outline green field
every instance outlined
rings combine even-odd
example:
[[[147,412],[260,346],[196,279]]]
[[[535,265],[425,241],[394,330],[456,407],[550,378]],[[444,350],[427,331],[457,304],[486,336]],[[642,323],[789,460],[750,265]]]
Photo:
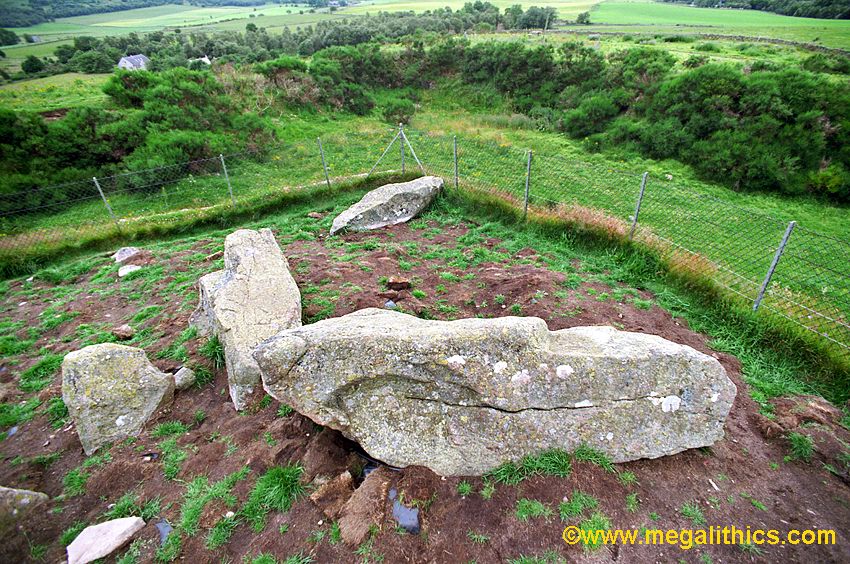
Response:
[[[369,13],[374,14],[380,11],[390,12],[399,11],[413,11],[420,12],[448,7],[457,10],[462,8],[467,0],[433,0],[411,1],[387,0],[368,0],[355,6],[341,10],[346,14],[364,14]],[[574,19],[577,14],[587,11],[594,5],[598,3],[598,0],[545,0],[541,1],[515,0],[487,0],[502,10],[513,5],[519,4],[525,9],[532,6],[546,6],[558,8],[559,17],[567,19]]]
[[[109,98],[100,90],[109,74],[90,74],[66,73],[64,74],[10,83],[0,86],[0,105],[18,110],[42,112],[60,108],[71,108],[81,106],[98,106]]]
[[[816,43],[833,48],[850,48],[850,20],[831,20],[790,17],[761,11],[701,8],[642,0],[627,1],[607,1],[596,5],[591,12],[591,22],[606,25],[595,28],[600,31],[617,31],[639,33],[697,33],[776,38],[809,43]]]

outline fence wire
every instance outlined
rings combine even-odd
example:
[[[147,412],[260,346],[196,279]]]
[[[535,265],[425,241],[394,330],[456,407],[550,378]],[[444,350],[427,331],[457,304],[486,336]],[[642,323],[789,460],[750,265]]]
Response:
[[[672,270],[710,280],[730,295],[805,328],[850,359],[850,242],[794,225],[779,257],[777,253],[789,223],[736,205],[721,198],[701,193],[669,176],[648,176],[641,191],[644,170],[627,170],[602,159],[530,152],[504,142],[465,135],[404,130],[407,146],[397,128],[389,128],[330,134],[318,139],[282,143],[259,152],[242,152],[11,193],[0,193],[0,264],[91,238],[127,236],[154,223],[183,221],[187,214],[215,213],[234,207],[250,209],[288,191],[338,185],[344,179],[371,174],[414,172],[419,168],[410,151],[411,146],[428,173],[442,176],[450,190],[457,184],[465,190],[486,193],[520,209],[555,214],[568,221],[636,241],[659,252]]]

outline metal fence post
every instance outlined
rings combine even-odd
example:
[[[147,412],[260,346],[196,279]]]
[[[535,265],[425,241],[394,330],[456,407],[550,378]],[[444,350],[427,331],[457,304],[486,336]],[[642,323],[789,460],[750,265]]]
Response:
[[[120,225],[102,189],[96,177],[92,177],[93,182],[96,187],[109,214],[115,225],[120,232]]]
[[[637,201],[630,232],[629,237],[630,241],[632,239],[635,232],[638,220],[640,210],[645,191],[648,176],[648,172],[644,172],[642,176],[640,187],[639,195]]]
[[[527,171],[525,183],[524,211],[523,216],[524,220],[527,220],[529,201],[530,179],[531,172],[532,156],[533,152],[530,150],[528,150],[527,157]]]
[[[783,254],[791,234],[796,225],[796,221],[792,221],[788,224],[779,246],[776,251],[774,257],[763,282],[753,306],[753,311],[757,311],[764,297],[766,291],[776,268]]]
[[[405,172],[405,157],[404,142],[400,143],[401,157],[401,171],[403,175]],[[403,132],[403,125],[401,122],[399,125],[399,135],[403,137],[404,133]]]
[[[235,207],[235,200],[233,194],[231,182],[230,183],[228,172],[226,167],[225,160],[222,154],[220,154],[220,160],[225,178],[227,183],[229,195],[231,200],[232,205]]]
[[[458,156],[457,141],[457,137],[455,134],[453,137],[454,168],[454,184],[456,189],[458,189]]]
[[[320,138],[317,138],[318,145],[320,152],[322,164],[328,188],[330,188],[331,184],[329,178],[328,170],[326,164],[322,143]]]

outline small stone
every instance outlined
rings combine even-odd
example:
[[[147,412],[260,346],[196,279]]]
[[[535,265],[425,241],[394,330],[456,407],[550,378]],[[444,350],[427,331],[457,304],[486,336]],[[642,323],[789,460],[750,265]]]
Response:
[[[32,283],[30,282],[33,282],[34,278],[34,276],[32,276],[28,278],[27,277],[26,282]]]
[[[136,332],[135,329],[128,324],[124,324],[112,330],[112,335],[118,339],[122,341],[132,339]]]
[[[307,214],[307,217],[314,219],[323,219],[324,215],[320,213],[316,212],[311,212]]]
[[[397,304],[393,301],[391,300],[387,300],[383,306],[387,309],[395,309],[397,308]]]
[[[131,258],[135,256],[141,252],[139,248],[133,247],[123,247],[110,257],[117,263],[122,263]]]
[[[403,290],[409,289],[413,286],[410,280],[402,277],[392,276],[388,278],[386,285],[389,289],[398,291]]]
[[[123,277],[131,273],[136,271],[141,270],[142,267],[137,265],[124,265],[119,268],[118,274],[119,278]]]
[[[174,375],[175,383],[176,390],[186,390],[194,384],[196,380],[196,376],[193,370],[184,366],[179,369]]]
[[[25,302],[21,302],[17,305],[20,307],[24,307],[23,306],[27,305],[28,302],[24,301]]]
[[[234,517],[235,515],[236,514],[232,511],[227,511],[224,517],[229,519]]]
[[[124,545],[140,530],[145,526],[144,520],[138,517],[128,517],[109,521],[96,525],[90,526],[83,530],[67,548],[68,564],[86,564],[107,556]]]

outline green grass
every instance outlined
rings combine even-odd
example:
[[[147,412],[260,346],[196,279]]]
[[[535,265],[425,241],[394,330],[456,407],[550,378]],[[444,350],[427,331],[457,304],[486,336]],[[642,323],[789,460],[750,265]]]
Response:
[[[510,462],[504,463],[490,472],[486,474],[486,478],[490,479],[494,482],[509,485],[516,485],[529,478],[539,475],[547,475],[561,477],[568,477],[571,472],[570,454],[557,449],[552,449],[543,452],[538,455],[528,455],[522,458],[518,463]]]
[[[19,387],[22,391],[29,392],[36,392],[41,390],[51,384],[55,375],[59,369],[64,358],[64,354],[45,353],[39,361],[23,372],[21,373]]]
[[[103,519],[108,520],[136,516],[148,521],[159,515],[162,509],[161,504],[161,500],[158,496],[143,503],[139,503],[139,495],[132,491],[125,494],[115,502],[113,506],[103,514]]]
[[[206,341],[198,350],[199,354],[207,358],[212,363],[214,370],[221,370],[225,365],[225,357],[224,348],[218,337],[219,336],[213,336]]]
[[[538,500],[522,498],[517,501],[515,511],[515,515],[518,520],[522,522],[528,522],[531,518],[550,517],[553,513],[552,509],[548,507]]]
[[[563,521],[567,521],[572,518],[580,517],[586,510],[592,511],[598,507],[599,501],[594,497],[578,490],[574,490],[570,498],[560,503],[558,508],[560,517]]]
[[[59,539],[60,544],[65,547],[72,543],[77,536],[88,526],[84,521],[77,521],[62,532]]]
[[[587,462],[594,464],[602,468],[607,472],[614,473],[615,469],[613,464],[609,458],[602,452],[588,445],[584,444],[576,448],[572,455],[576,461]]]
[[[611,530],[611,522],[609,518],[600,512],[597,512],[592,514],[589,518],[581,522],[579,526],[582,531],[594,531]],[[592,551],[598,549],[602,544],[602,540],[597,537],[595,541],[583,542],[584,550]]]
[[[177,439],[172,437],[159,443],[163,470],[165,477],[170,480],[175,479],[181,468],[183,463],[188,457],[188,453],[177,444]]]
[[[272,510],[283,512],[288,511],[296,499],[303,494],[304,488],[300,481],[304,471],[303,467],[297,464],[272,468],[259,478],[250,494],[246,503],[241,512],[254,531],[258,533],[264,529],[266,516]]]
[[[813,440],[810,436],[795,432],[790,432],[786,438],[788,442],[790,451],[790,458],[794,460],[800,460],[809,463],[814,453],[814,444]]]
[[[63,494],[66,498],[75,497],[83,494],[86,490],[86,486],[89,475],[85,471],[80,468],[75,468],[68,472],[63,479]]]
[[[189,427],[185,424],[179,421],[169,421],[157,425],[150,435],[157,438],[166,437],[174,435],[181,435],[186,433],[189,431]]]
[[[627,2],[609,1],[598,4],[591,12],[591,22],[621,26],[613,29],[617,31],[688,33],[708,33],[762,37],[771,37],[847,49],[850,45],[850,22],[846,20],[832,20],[790,17],[762,11],[748,10],[729,10],[693,7],[644,0]],[[635,25],[630,29],[624,25]]]
[[[465,480],[463,480],[457,484],[457,492],[459,496],[465,497],[471,494],[473,490],[471,483]]]
[[[691,521],[696,526],[702,526],[707,523],[702,510],[696,502],[690,502],[683,504],[680,510],[681,515]]]

